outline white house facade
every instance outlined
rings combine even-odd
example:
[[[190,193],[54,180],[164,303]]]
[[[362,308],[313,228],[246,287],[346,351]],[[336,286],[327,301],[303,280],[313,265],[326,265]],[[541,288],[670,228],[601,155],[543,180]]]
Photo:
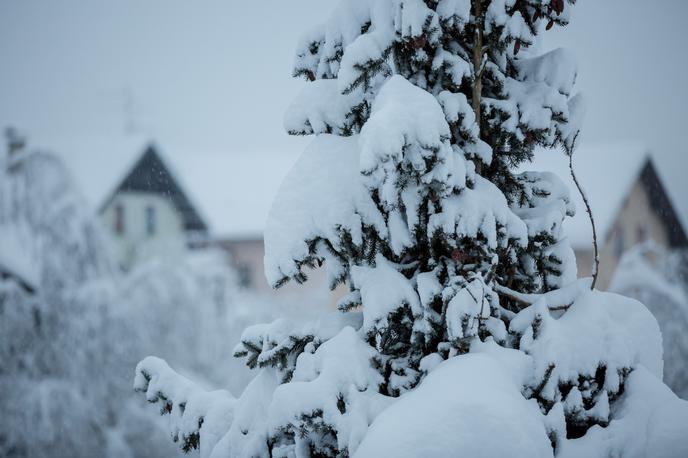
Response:
[[[149,146],[124,179],[101,207],[100,212],[102,222],[110,234],[114,244],[115,254],[120,265],[125,270],[153,255],[177,253],[192,245],[204,242],[208,231],[207,226],[153,146]]]

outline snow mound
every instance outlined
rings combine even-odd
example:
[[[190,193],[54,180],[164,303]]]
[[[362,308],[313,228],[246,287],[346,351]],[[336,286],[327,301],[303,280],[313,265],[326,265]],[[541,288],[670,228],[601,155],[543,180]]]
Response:
[[[551,457],[552,450],[537,404],[524,398],[519,390],[530,361],[522,352],[495,347],[490,351],[473,353],[449,359],[441,364],[430,373],[418,388],[401,396],[397,402],[382,413],[372,424],[368,434],[354,455],[357,458],[392,456],[400,458],[465,456],[472,457]]]
[[[579,457],[600,458],[612,456],[621,456],[629,458],[680,458],[688,456],[688,439],[685,434],[688,429],[688,402],[680,399],[652,373],[640,365],[629,377],[626,383],[626,391],[615,413],[615,418],[605,429],[595,425],[583,438],[567,441],[562,444],[560,458],[574,458]]]

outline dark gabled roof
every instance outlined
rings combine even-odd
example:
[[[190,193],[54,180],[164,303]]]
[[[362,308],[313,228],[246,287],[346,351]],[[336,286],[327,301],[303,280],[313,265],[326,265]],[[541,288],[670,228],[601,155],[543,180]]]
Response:
[[[120,184],[101,206],[100,210],[103,211],[118,193],[130,191],[154,193],[169,199],[183,218],[185,230],[207,232],[207,226],[161,158],[154,145],[150,144]]]
[[[688,247],[688,238],[672,203],[664,187],[651,158],[648,156],[640,174],[640,179],[647,192],[655,212],[665,225],[670,246],[676,248],[683,248]]]

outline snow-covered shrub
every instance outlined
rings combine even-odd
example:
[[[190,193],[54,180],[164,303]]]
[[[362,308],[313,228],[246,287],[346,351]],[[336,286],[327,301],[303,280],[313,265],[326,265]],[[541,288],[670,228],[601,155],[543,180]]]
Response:
[[[688,453],[688,441],[678,425],[688,421],[688,407],[661,383],[662,361],[661,337],[656,321],[642,304],[619,295],[590,291],[589,280],[576,281],[575,261],[561,224],[574,211],[567,189],[554,174],[515,171],[531,159],[534,147],[559,148],[572,155],[581,122],[582,101],[572,94],[576,72],[570,55],[560,49],[538,56],[537,35],[556,24],[566,25],[572,1],[554,0],[344,0],[324,24],[305,36],[298,49],[294,74],[310,80],[288,111],[285,126],[291,134],[316,136],[283,182],[272,207],[265,234],[267,277],[272,286],[308,280],[304,268],[324,264],[332,288],[346,282],[350,292],[339,301],[340,314],[312,323],[281,321],[247,328],[234,353],[259,373],[238,398],[226,391],[206,392],[173,371],[164,361],[150,356],[137,365],[134,386],[169,416],[171,432],[185,450],[200,448],[201,456],[504,456],[664,456]],[[664,419],[660,429],[653,425],[657,415]]]
[[[685,333],[688,328],[688,297],[685,289],[685,280],[680,277],[681,270],[680,264],[685,261],[685,254],[680,252],[667,252],[650,240],[625,252],[610,284],[610,290],[636,299],[646,304],[657,320],[662,333],[664,356],[664,381],[675,393],[684,399],[688,399],[688,338]]]

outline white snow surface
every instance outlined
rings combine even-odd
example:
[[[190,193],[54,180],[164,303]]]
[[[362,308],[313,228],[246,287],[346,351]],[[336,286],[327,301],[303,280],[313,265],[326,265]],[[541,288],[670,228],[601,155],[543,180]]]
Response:
[[[341,135],[347,123],[346,116],[354,105],[360,102],[361,98],[356,93],[344,95],[339,91],[336,79],[320,79],[307,84],[305,86],[293,101],[285,113],[284,126],[287,132],[301,134],[312,134],[329,133]]]
[[[532,313],[540,313],[544,318],[542,334],[534,345],[529,344],[527,334],[522,343],[526,353],[500,347],[491,342],[474,344],[469,354],[452,358],[436,366],[419,387],[403,395],[390,407],[378,416],[354,456],[449,457],[458,454],[480,457],[507,456],[524,457],[552,455],[547,433],[558,430],[559,450],[557,456],[570,457],[591,456],[684,457],[688,450],[688,439],[685,434],[688,423],[688,402],[678,399],[661,381],[662,354],[660,334],[654,319],[641,303],[614,294],[583,291],[570,309],[559,318],[554,318],[543,308],[544,302],[528,308],[515,319],[512,326],[517,327],[520,322],[532,322]],[[580,439],[567,440],[563,431],[562,406],[557,402],[548,415],[544,417],[534,400],[527,401],[521,393],[522,387],[532,383],[533,374],[543,370],[541,362],[558,361],[552,382],[565,381],[568,374],[595,372],[591,362],[603,360],[610,367],[628,364],[636,368],[627,379],[625,392],[611,414],[612,420],[607,428],[596,426]],[[615,378],[608,371],[606,383],[614,383]]]
[[[603,458],[614,456],[633,458],[682,458],[688,456],[688,439],[685,434],[688,427],[688,402],[680,399],[664,384],[643,366],[639,366],[627,379],[623,398],[613,414],[615,418],[606,429],[596,426],[592,427],[583,438],[564,441],[558,458],[576,458],[580,457]]]
[[[269,283],[274,284],[286,276],[292,276],[298,272],[297,263],[306,259],[309,254],[308,241],[323,238],[333,241],[337,239],[338,231],[342,229],[350,232],[354,243],[362,244],[362,225],[364,221],[375,226],[382,234],[387,233],[384,221],[359,176],[358,136],[344,137],[325,134],[316,137],[287,175],[280,187],[269,214],[265,232],[265,272]]]
[[[459,456],[476,457],[548,457],[553,455],[537,403],[524,399],[520,391],[529,367],[528,357],[519,351],[504,349],[493,344],[466,355],[452,358],[442,363],[431,372],[418,388],[402,396],[373,422],[367,435],[355,454],[355,458],[390,456],[401,458],[431,457],[438,458]]]
[[[594,375],[600,363],[606,366],[605,382],[610,392],[617,388],[619,381],[617,370],[624,367],[630,368],[642,365],[661,381],[663,367],[661,334],[656,320],[643,304],[637,301],[613,293],[585,290],[579,293],[570,308],[559,318],[555,318],[547,311],[545,301],[540,301],[522,311],[511,321],[510,330],[522,334],[520,348],[533,356],[535,377],[542,377],[550,363],[556,363],[549,381],[543,391],[543,396],[553,400],[553,393],[560,382],[575,381],[579,374]],[[542,320],[535,339],[532,324],[534,316],[539,316]]]
[[[460,237],[476,237],[479,233],[486,237],[489,247],[506,246],[508,239],[514,238],[519,244],[525,245],[527,241],[527,228],[524,222],[515,215],[509,208],[504,196],[495,185],[478,175],[474,175],[474,188],[466,188],[458,195],[452,196],[442,201],[442,211],[431,216],[428,226],[428,231],[431,235],[434,231],[440,231],[450,235],[456,234]],[[499,226],[506,228],[506,232],[498,231]]]
[[[386,81],[375,98],[370,118],[362,128],[359,141],[360,149],[360,171],[365,177],[365,183],[370,188],[379,190],[380,197],[386,207],[391,209],[397,206],[400,188],[404,183],[398,169],[411,169],[418,175],[423,184],[438,183],[441,187],[439,192],[442,196],[452,190],[465,188],[467,171],[464,157],[452,148],[449,141],[450,131],[442,108],[434,96],[397,75]],[[435,157],[438,163],[430,169],[426,166],[425,160]]]
[[[422,311],[419,298],[412,283],[382,256],[378,254],[375,267],[353,266],[351,274],[353,283],[360,291],[363,308],[363,329],[365,333],[376,325],[384,329],[389,314],[398,308],[402,304],[408,305],[414,315],[419,315]]]

